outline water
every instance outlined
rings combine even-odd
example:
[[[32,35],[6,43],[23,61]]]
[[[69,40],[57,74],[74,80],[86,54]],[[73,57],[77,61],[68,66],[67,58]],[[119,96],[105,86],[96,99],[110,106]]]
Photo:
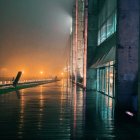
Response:
[[[64,80],[60,82],[52,83],[36,87],[25,89],[15,92],[0,95],[0,139],[30,139],[63,140],[68,140],[72,139],[79,140],[108,140],[113,139],[117,140],[120,139],[124,140],[131,139],[140,139],[140,125],[135,123],[123,120],[115,120],[114,108],[115,104],[113,99],[93,91],[85,92],[80,88],[76,88],[75,86],[67,86],[67,84]]]

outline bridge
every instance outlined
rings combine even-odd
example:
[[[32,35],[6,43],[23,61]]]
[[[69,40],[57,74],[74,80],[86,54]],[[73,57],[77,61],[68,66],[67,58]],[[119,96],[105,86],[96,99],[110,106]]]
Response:
[[[16,78],[11,81],[0,81],[0,93],[6,93],[12,91],[18,91],[16,90],[27,88],[36,86],[45,84],[58,81],[61,79],[55,78],[48,79],[32,80],[20,80],[20,78],[22,74],[22,72],[18,72]]]
[[[0,139],[14,139],[31,139],[36,140],[40,139],[55,140],[140,140],[140,63],[140,0],[50,0],[42,1],[34,0],[20,1],[14,0],[10,1],[0,0],[0,22],[0,76],[7,76],[14,77],[15,72],[19,71],[16,77],[9,81],[2,79],[0,82]],[[24,78],[20,79],[22,72],[24,72]],[[67,6],[71,3],[71,8]],[[53,76],[55,78],[45,78]]]

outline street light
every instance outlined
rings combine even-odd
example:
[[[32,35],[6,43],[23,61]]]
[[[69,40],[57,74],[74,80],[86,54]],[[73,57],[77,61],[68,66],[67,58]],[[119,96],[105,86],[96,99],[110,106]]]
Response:
[[[22,74],[26,73],[24,72],[26,71],[22,70]]]
[[[61,74],[62,77],[62,79],[64,75],[63,71]]]
[[[44,72],[42,71],[40,71],[41,76]]]

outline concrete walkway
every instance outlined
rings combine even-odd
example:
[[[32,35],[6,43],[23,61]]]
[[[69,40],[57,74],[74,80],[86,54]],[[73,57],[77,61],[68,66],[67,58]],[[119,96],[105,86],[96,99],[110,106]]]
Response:
[[[15,140],[16,139],[51,140],[68,140],[72,139],[79,140],[108,140],[113,139],[118,140],[140,140],[140,125],[135,123],[128,120],[116,120],[114,112],[114,100],[99,93],[92,92],[92,91],[85,93],[83,91],[81,88],[77,88],[69,83],[69,86],[67,81],[60,81],[54,83],[46,84],[35,87],[30,88],[12,92],[5,94],[0,94],[0,140],[11,139]]]

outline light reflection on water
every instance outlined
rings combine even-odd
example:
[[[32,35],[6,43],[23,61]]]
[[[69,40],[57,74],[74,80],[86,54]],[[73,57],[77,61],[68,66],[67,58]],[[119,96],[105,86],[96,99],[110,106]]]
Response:
[[[6,94],[0,95],[0,132],[0,139],[4,139],[8,138],[13,139],[21,138],[28,139],[62,139],[66,140],[73,139],[114,139],[118,137],[121,139],[130,138],[139,137],[139,131],[140,129],[137,125],[137,131],[133,131],[135,124],[127,124],[123,122],[119,123],[119,126],[114,119],[114,112],[115,104],[113,99],[96,92],[92,91],[85,92],[80,87],[79,89],[76,85],[72,85],[69,81],[63,80],[61,82],[53,83],[47,85],[43,85],[36,87],[22,90]],[[127,132],[129,131],[134,132],[132,133]]]

